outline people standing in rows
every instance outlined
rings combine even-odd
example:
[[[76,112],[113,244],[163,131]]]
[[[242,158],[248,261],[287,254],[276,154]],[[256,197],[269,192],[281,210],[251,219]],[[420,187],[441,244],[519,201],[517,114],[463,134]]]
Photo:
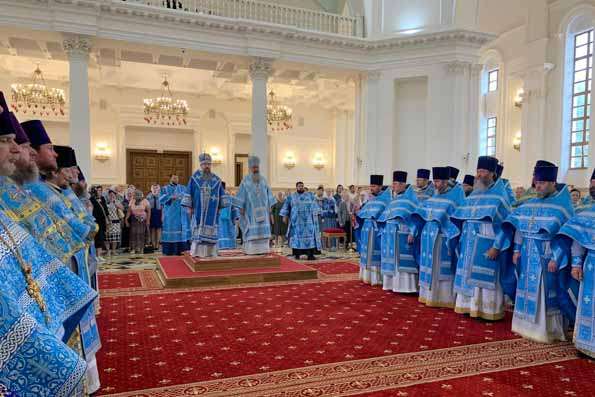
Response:
[[[150,193],[149,193],[146,198],[149,203],[151,207],[151,213],[149,229],[150,234],[149,239],[151,245],[156,252],[160,249],[162,225],[163,221],[162,205],[160,201],[160,196],[161,188],[159,184],[152,184]]]
[[[431,197],[434,193],[434,188],[433,184],[430,180],[430,176],[431,172],[429,169],[422,169],[417,169],[416,186],[415,190],[418,200],[423,201]]]

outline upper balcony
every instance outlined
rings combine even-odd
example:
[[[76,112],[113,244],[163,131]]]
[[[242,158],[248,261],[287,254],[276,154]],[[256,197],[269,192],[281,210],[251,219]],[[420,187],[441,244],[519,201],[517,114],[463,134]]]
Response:
[[[184,13],[194,13],[199,15],[241,20],[249,20],[286,26],[291,26],[305,31],[327,33],[351,37],[363,37],[363,17],[351,17],[309,9],[288,6],[269,1],[251,0],[106,0],[110,2],[119,3],[126,2],[132,7],[175,10]]]

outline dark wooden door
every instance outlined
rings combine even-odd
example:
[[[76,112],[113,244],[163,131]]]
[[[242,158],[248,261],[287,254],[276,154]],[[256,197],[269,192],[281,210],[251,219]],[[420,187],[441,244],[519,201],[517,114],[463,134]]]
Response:
[[[181,184],[187,184],[192,172],[192,152],[175,152],[171,151],[160,153],[156,151],[129,149],[127,152],[127,183],[132,184],[143,191],[145,194],[149,192],[150,188],[153,183],[158,183],[163,186],[168,183],[171,174],[175,174],[179,176],[179,180]]]

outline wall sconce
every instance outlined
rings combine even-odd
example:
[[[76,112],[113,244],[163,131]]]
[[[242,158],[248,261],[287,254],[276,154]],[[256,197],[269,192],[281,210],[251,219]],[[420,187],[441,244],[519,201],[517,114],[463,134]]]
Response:
[[[212,164],[217,165],[219,165],[223,163],[223,157],[219,148],[215,147],[214,147],[212,148],[211,148],[210,152],[212,160]]]
[[[523,88],[520,88],[517,92],[515,97],[514,100],[514,106],[518,108],[522,108],[524,97],[524,92]]]
[[[315,154],[313,161],[312,160],[313,167],[319,170],[323,169],[325,166],[325,162],[323,157],[322,154],[319,153]]]
[[[284,166],[288,169],[294,168],[296,164],[296,162],[294,154],[290,152],[287,152],[283,160],[283,162]]]
[[[513,148],[518,151],[520,151],[520,149],[522,141],[522,134],[520,131],[516,133],[514,138],[513,139]]]
[[[111,157],[111,150],[105,142],[101,142],[96,144],[95,148],[94,157],[99,161],[106,161],[110,159]]]

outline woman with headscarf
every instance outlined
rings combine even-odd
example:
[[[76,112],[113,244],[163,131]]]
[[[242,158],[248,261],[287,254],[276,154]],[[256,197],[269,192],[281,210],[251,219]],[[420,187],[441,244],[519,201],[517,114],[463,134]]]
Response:
[[[118,201],[116,192],[110,189],[108,192],[107,208],[108,208],[107,237],[108,257],[111,257],[116,251],[121,241],[121,222],[122,222],[124,213],[122,204]]]
[[[98,225],[98,231],[95,237],[95,245],[97,252],[97,260],[102,261],[106,260],[101,256],[106,246],[106,237],[108,214],[108,210],[106,201],[102,194],[102,186],[93,186],[90,192],[91,196],[90,200],[93,207],[93,211],[92,213]]]
[[[126,224],[130,229],[130,253],[133,254],[138,253],[142,254],[144,250],[146,238],[150,221],[150,210],[151,208],[149,202],[143,198],[143,192],[140,190],[135,190],[133,198],[129,205],[129,210],[126,216]]]
[[[153,184],[151,187],[151,193],[148,194],[146,198],[150,205],[151,209],[150,223],[149,227],[150,235],[150,241],[154,249],[158,251],[161,240],[162,220],[162,208],[161,204],[159,200],[161,189],[159,184]]]

